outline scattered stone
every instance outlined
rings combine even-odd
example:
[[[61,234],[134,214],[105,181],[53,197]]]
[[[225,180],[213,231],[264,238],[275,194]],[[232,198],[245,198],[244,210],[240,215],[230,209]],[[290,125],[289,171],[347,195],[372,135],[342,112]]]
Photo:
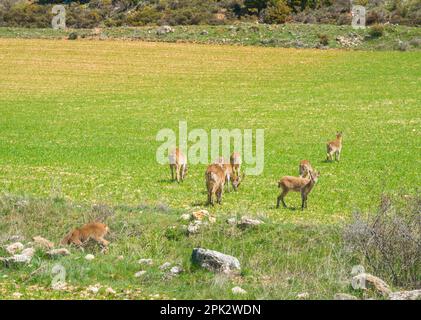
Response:
[[[215,223],[216,221],[216,217],[210,215],[208,218],[209,222],[211,223]]]
[[[208,270],[215,272],[221,272],[229,274],[232,273],[237,272],[241,270],[240,263],[238,259],[232,256],[228,255],[212,250],[201,248],[194,248],[192,254],[192,262]]]
[[[207,35],[210,33],[206,30],[202,30],[200,34],[203,35]]]
[[[170,262],[166,262],[159,267],[160,270],[164,270],[168,269],[171,265],[171,264]]]
[[[240,287],[238,286],[232,288],[232,293],[236,295],[248,294],[247,293],[247,291],[246,291]]]
[[[43,249],[49,250],[54,248],[54,243],[40,236],[36,236],[32,238],[35,244],[35,246],[39,247]]]
[[[245,228],[254,227],[264,223],[263,221],[256,219],[254,219],[246,217],[242,217],[240,222],[238,224],[239,227],[245,229]]]
[[[189,226],[187,228],[188,233],[191,234],[197,234],[199,231],[203,223],[199,220],[197,220],[189,224]]]
[[[173,275],[177,275],[183,272],[183,269],[179,266],[175,266],[170,269],[170,273]]]
[[[135,277],[138,278],[147,273],[145,272],[147,271],[142,271],[144,270],[140,271],[139,271],[135,273]]]
[[[153,264],[153,260],[151,259],[139,259],[138,262],[140,264],[151,265]]]
[[[163,35],[169,33],[173,33],[174,31],[174,30],[171,26],[166,25],[159,27],[156,31],[156,33],[159,35]]]
[[[95,256],[91,254],[87,254],[85,257],[85,258],[87,261],[91,261],[96,258],[95,257]]]
[[[115,295],[116,293],[116,292],[113,288],[109,287],[107,289],[106,287],[105,293],[112,295]]]
[[[31,260],[35,252],[36,251],[32,248],[26,248],[20,253],[22,254],[16,254],[11,257],[7,258],[0,258],[0,261],[5,262],[7,266],[10,262],[17,263],[29,263]]]
[[[47,254],[51,257],[63,256],[70,255],[70,251],[68,249],[64,248],[60,248],[58,249],[54,249],[47,251]]]
[[[53,282],[52,285],[52,289],[57,291],[66,290],[67,288],[67,283],[64,281],[56,281],[58,282]]]
[[[180,219],[186,221],[187,221],[191,220],[192,216],[188,213],[184,213],[186,214],[181,215]]]
[[[16,292],[12,294],[13,298],[18,299],[19,299],[24,295],[22,293]]]
[[[209,212],[206,210],[202,210],[204,209],[197,211],[196,211],[192,213],[193,218],[196,220],[202,220],[206,217],[209,217]]]
[[[389,299],[392,300],[417,300],[421,299],[421,289],[417,289],[419,290],[405,291],[393,292],[389,294]]]
[[[13,242],[21,242],[25,240],[24,236],[20,235],[13,235],[9,237],[8,236],[7,240]]]
[[[5,248],[8,253],[13,255],[23,250],[24,249],[24,245],[20,242],[16,242],[9,245]]]
[[[298,299],[308,299],[310,295],[309,294],[308,292],[302,292],[304,293],[299,293],[297,296]]]
[[[336,295],[335,293],[334,300],[358,300],[358,298],[352,295],[345,293],[337,293]]]
[[[124,259],[124,257],[125,256],[121,255],[117,257],[117,260],[120,261]]]
[[[336,37],[336,41],[343,47],[354,47],[359,46],[362,42],[362,37],[356,34],[352,33],[347,37],[345,36],[340,36]]]
[[[230,225],[236,225],[237,223],[237,219],[235,218],[228,218],[226,222]]]
[[[376,290],[381,294],[385,296],[388,296],[391,292],[390,287],[381,279],[373,275],[366,273],[361,273],[353,277],[352,282],[354,288],[356,288],[356,284],[358,284],[358,287],[362,289],[374,288]]]
[[[92,292],[90,293],[97,294],[99,291],[99,287],[95,286],[89,286],[87,289],[87,291]]]

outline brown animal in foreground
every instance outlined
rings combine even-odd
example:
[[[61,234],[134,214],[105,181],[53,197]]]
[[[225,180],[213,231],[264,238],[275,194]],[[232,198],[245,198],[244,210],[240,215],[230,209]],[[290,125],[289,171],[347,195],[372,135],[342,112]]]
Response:
[[[237,191],[240,184],[244,177],[244,174],[240,177],[241,158],[240,154],[238,152],[234,152],[230,157],[230,162],[227,161],[222,157],[217,158],[213,163],[219,165],[223,170],[225,174],[225,183],[227,186],[227,191],[230,192],[230,186],[229,188],[230,183],[232,184],[234,191]]]
[[[327,161],[333,161],[333,154],[335,154],[335,160],[338,161],[340,160],[340,155],[342,148],[342,139],[343,133],[341,132],[337,132],[336,137],[336,139],[327,143]]]
[[[309,171],[309,178],[298,177],[288,176],[283,177],[278,183],[278,187],[282,189],[281,193],[277,199],[277,207],[278,209],[281,201],[283,205],[286,209],[287,206],[283,198],[291,191],[296,192],[301,192],[302,203],[301,208],[302,210],[307,207],[307,199],[308,195],[311,191],[316,183],[320,174],[317,172]]]
[[[208,195],[208,200],[207,204],[214,205],[214,201],[213,200],[215,194],[217,198],[217,203],[221,204],[224,185],[226,176],[224,170],[221,165],[217,164],[212,164],[208,166],[205,174],[206,184]]]
[[[108,233],[109,229],[105,224],[98,222],[93,222],[84,225],[81,227],[75,229],[65,236],[61,242],[62,245],[74,244],[78,246],[82,246],[87,243],[91,239],[92,239],[106,248],[110,242],[104,239],[105,235]]]
[[[169,161],[171,172],[171,176],[173,181],[175,180],[178,182],[183,181],[186,175],[187,171],[187,159],[186,157],[179,148],[175,148],[169,155]]]
[[[302,160],[299,165],[299,176],[305,178],[307,178],[308,177],[310,172],[314,170],[313,169],[309,161],[307,160]]]

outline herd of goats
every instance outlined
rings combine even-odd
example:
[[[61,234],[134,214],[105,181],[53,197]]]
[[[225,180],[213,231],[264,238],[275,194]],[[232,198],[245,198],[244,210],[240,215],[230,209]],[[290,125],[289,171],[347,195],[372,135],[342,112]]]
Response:
[[[216,195],[216,203],[221,204],[225,184],[229,192],[229,187],[230,183],[236,192],[245,175],[241,173],[241,155],[237,152],[233,152],[230,157],[230,161],[226,161],[223,157],[220,157],[207,167],[205,174],[208,200],[207,205],[214,205],[214,198]],[[288,207],[284,200],[285,196],[291,191],[296,192],[300,192],[302,201],[301,208],[303,209],[307,207],[307,198],[317,181],[320,173],[314,170],[308,160],[302,160],[299,165],[299,176],[283,176],[278,183],[278,187],[282,190],[277,199],[277,207],[278,209],[281,201],[284,207]],[[169,160],[172,178],[178,182],[183,181],[187,172],[187,159],[180,149],[176,148],[169,154]],[[337,132],[336,139],[327,143],[327,161],[332,161],[334,155],[336,161],[340,161],[340,155],[342,148],[342,132]]]
[[[241,154],[235,151],[230,157],[230,162],[226,161],[221,157],[208,166],[205,174],[207,190],[208,205],[214,205],[214,197],[216,196],[217,203],[221,204],[224,187],[226,185],[229,192],[230,183],[236,192],[245,175],[241,173]],[[280,179],[278,183],[281,192],[277,199],[277,209],[282,201],[283,207],[287,207],[284,198],[291,191],[301,193],[302,204],[301,205],[302,210],[307,207],[307,198],[317,181],[320,174],[314,170],[308,160],[302,160],[299,165],[299,176],[285,176]],[[82,247],[85,243],[91,239],[97,242],[106,249],[109,243],[104,237],[110,231],[105,224],[98,222],[91,222],[79,228],[74,229],[64,237],[61,243],[66,245],[73,244]],[[187,157],[176,147],[169,155],[169,160],[172,178],[172,180],[179,182],[185,179],[187,171]],[[342,132],[337,132],[336,139],[327,143],[327,161],[333,161],[333,157],[339,162],[342,148]]]

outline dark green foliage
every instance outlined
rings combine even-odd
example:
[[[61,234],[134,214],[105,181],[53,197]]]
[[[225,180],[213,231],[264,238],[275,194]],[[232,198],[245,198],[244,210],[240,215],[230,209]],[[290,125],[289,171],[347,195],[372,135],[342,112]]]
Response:
[[[78,38],[78,34],[75,32],[73,32],[69,34],[68,39],[71,40],[76,40]]]
[[[374,24],[374,25],[370,27],[369,31],[369,35],[373,38],[378,38],[382,36],[383,36],[384,32],[384,26],[381,24]]]
[[[14,0],[2,0],[0,4],[0,26],[21,27],[35,27],[46,28],[50,26],[52,17],[51,9],[54,4],[64,4],[66,8],[66,23],[69,28],[88,28],[106,26],[135,26],[168,24],[172,25],[223,24],[232,23],[237,20],[246,21],[254,21],[258,19],[262,22],[272,24],[281,24],[287,21],[306,23],[313,23],[349,25],[351,20],[350,9],[350,2],[346,0],[82,0],[78,1],[74,0],[63,1],[59,0],[39,0],[33,3]],[[394,24],[421,25],[421,2],[417,0],[394,0],[387,3],[368,0],[361,0],[357,2],[367,7],[367,25],[390,22]]]

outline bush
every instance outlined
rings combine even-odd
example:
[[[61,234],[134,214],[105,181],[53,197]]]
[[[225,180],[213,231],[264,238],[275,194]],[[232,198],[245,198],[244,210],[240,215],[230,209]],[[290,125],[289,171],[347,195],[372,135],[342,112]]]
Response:
[[[78,38],[78,34],[75,32],[71,32],[68,37],[68,40],[76,40]]]
[[[155,7],[149,6],[144,6],[135,11],[129,13],[127,17],[127,23],[132,26],[141,26],[153,23],[155,23],[162,18],[162,13],[158,12]]]
[[[329,44],[329,36],[325,34],[319,34],[318,36],[320,44],[324,46],[328,46]]]
[[[373,24],[369,29],[369,35],[373,38],[378,38],[382,36],[383,36],[384,32],[384,25],[380,24]]]
[[[290,7],[287,4],[285,0],[271,0],[270,3],[266,9],[262,11],[262,14],[261,14],[263,22],[271,24],[281,24],[285,23],[291,11]]]
[[[418,195],[410,199],[406,199],[403,205],[393,205],[391,198],[387,196],[382,196],[380,207],[377,213],[365,219],[361,218],[361,214],[356,215],[353,222],[345,229],[344,236],[345,243],[349,249],[356,254],[370,267],[375,274],[391,281],[396,285],[411,288],[419,288],[421,284],[420,274],[421,254],[421,196]]]

